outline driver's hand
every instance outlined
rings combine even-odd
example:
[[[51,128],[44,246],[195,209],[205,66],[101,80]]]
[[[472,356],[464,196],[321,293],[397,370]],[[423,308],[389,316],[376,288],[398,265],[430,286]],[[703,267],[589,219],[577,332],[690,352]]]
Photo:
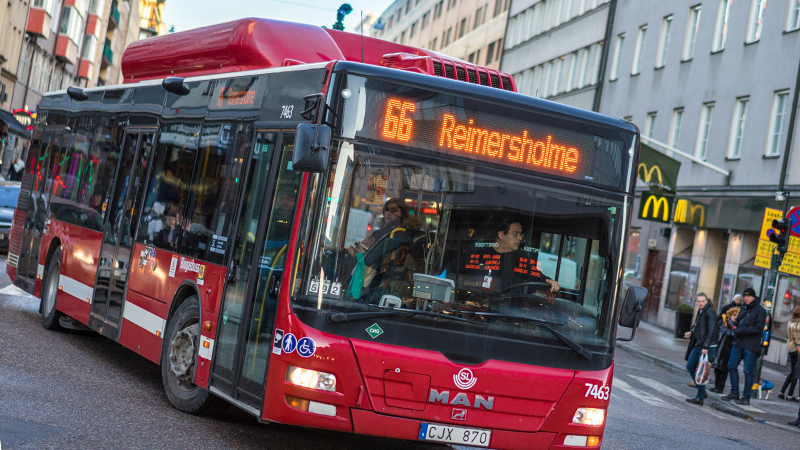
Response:
[[[558,282],[552,279],[545,280],[551,287],[550,291],[553,292],[558,292],[560,288],[560,286]]]

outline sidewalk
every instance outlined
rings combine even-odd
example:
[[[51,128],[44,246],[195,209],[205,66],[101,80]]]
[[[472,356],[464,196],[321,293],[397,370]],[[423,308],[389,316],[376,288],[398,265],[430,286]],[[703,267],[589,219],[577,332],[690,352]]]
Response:
[[[781,386],[786,376],[784,372],[765,366],[762,369],[762,379],[770,380],[775,386],[767,399],[752,398],[749,406],[741,406],[734,403],[720,400],[722,395],[708,392],[708,397],[705,401],[705,405],[725,413],[774,426],[782,429],[800,433],[800,427],[792,427],[785,423],[797,418],[800,404],[783,400],[777,398]],[[618,348],[654,362],[674,372],[686,375],[686,382],[690,379],[685,367],[686,362],[684,358],[688,342],[684,339],[674,338],[674,333],[642,321],[636,332],[634,340],[630,342],[617,341]],[[628,337],[628,329],[623,329],[622,336]],[[740,366],[740,382],[743,383],[744,377]],[[727,394],[730,390],[729,380],[724,393]],[[713,381],[708,387],[713,387]],[[744,391],[740,386],[740,392]]]

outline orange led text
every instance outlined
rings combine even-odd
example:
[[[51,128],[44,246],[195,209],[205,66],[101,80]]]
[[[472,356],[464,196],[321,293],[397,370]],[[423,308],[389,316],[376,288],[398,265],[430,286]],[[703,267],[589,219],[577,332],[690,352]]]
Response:
[[[443,118],[439,143],[440,147],[484,155],[490,158],[494,158],[572,173],[576,168],[579,158],[579,150],[554,143],[551,135],[544,140],[535,141],[529,138],[527,130],[523,131],[521,136],[517,136],[479,128],[471,126],[474,122],[471,118],[468,124],[458,124],[453,114],[445,114]]]
[[[412,135],[413,123],[412,119],[406,117],[406,112],[415,112],[415,104],[410,102],[402,102],[396,99],[390,99],[387,103],[383,131],[383,137],[390,139],[395,139],[406,142],[410,140]]]

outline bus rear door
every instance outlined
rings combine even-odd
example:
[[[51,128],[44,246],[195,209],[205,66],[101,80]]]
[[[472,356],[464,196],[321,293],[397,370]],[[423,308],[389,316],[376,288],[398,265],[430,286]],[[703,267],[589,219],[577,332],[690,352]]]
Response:
[[[254,146],[251,150],[243,194],[240,198],[227,283],[220,311],[219,325],[212,366],[211,391],[223,397],[232,399],[255,415],[262,410],[266,371],[271,350],[280,281],[292,225],[298,188],[302,174],[291,169],[294,132],[259,130],[255,132]]]
[[[145,192],[144,183],[154,146],[155,130],[151,129],[127,130],[113,192],[108,202],[108,213],[105,218],[102,242],[89,323],[90,327],[107,337],[114,339],[118,339],[124,297],[130,268],[135,229]]]

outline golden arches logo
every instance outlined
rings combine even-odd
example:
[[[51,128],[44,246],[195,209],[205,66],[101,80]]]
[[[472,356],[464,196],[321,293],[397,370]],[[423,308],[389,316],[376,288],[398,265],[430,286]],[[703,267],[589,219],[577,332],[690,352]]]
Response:
[[[642,180],[647,183],[651,182],[652,176],[655,171],[658,176],[658,184],[663,186],[663,179],[661,170],[658,165],[653,165],[648,171],[648,169],[645,163],[640,163],[637,169],[637,173]]]
[[[643,218],[647,218],[651,205],[653,206],[653,211],[652,218],[658,219],[659,213],[663,209],[662,217],[661,221],[668,222],[669,220],[669,215],[670,211],[668,199],[664,197],[659,197],[652,195],[647,198],[642,213]]]
[[[680,199],[677,201],[674,221],[682,223],[696,224],[701,227],[704,225],[704,221],[705,209],[703,205],[699,204],[693,204],[688,200],[684,199]],[[699,210],[699,222],[695,222],[695,215]]]

